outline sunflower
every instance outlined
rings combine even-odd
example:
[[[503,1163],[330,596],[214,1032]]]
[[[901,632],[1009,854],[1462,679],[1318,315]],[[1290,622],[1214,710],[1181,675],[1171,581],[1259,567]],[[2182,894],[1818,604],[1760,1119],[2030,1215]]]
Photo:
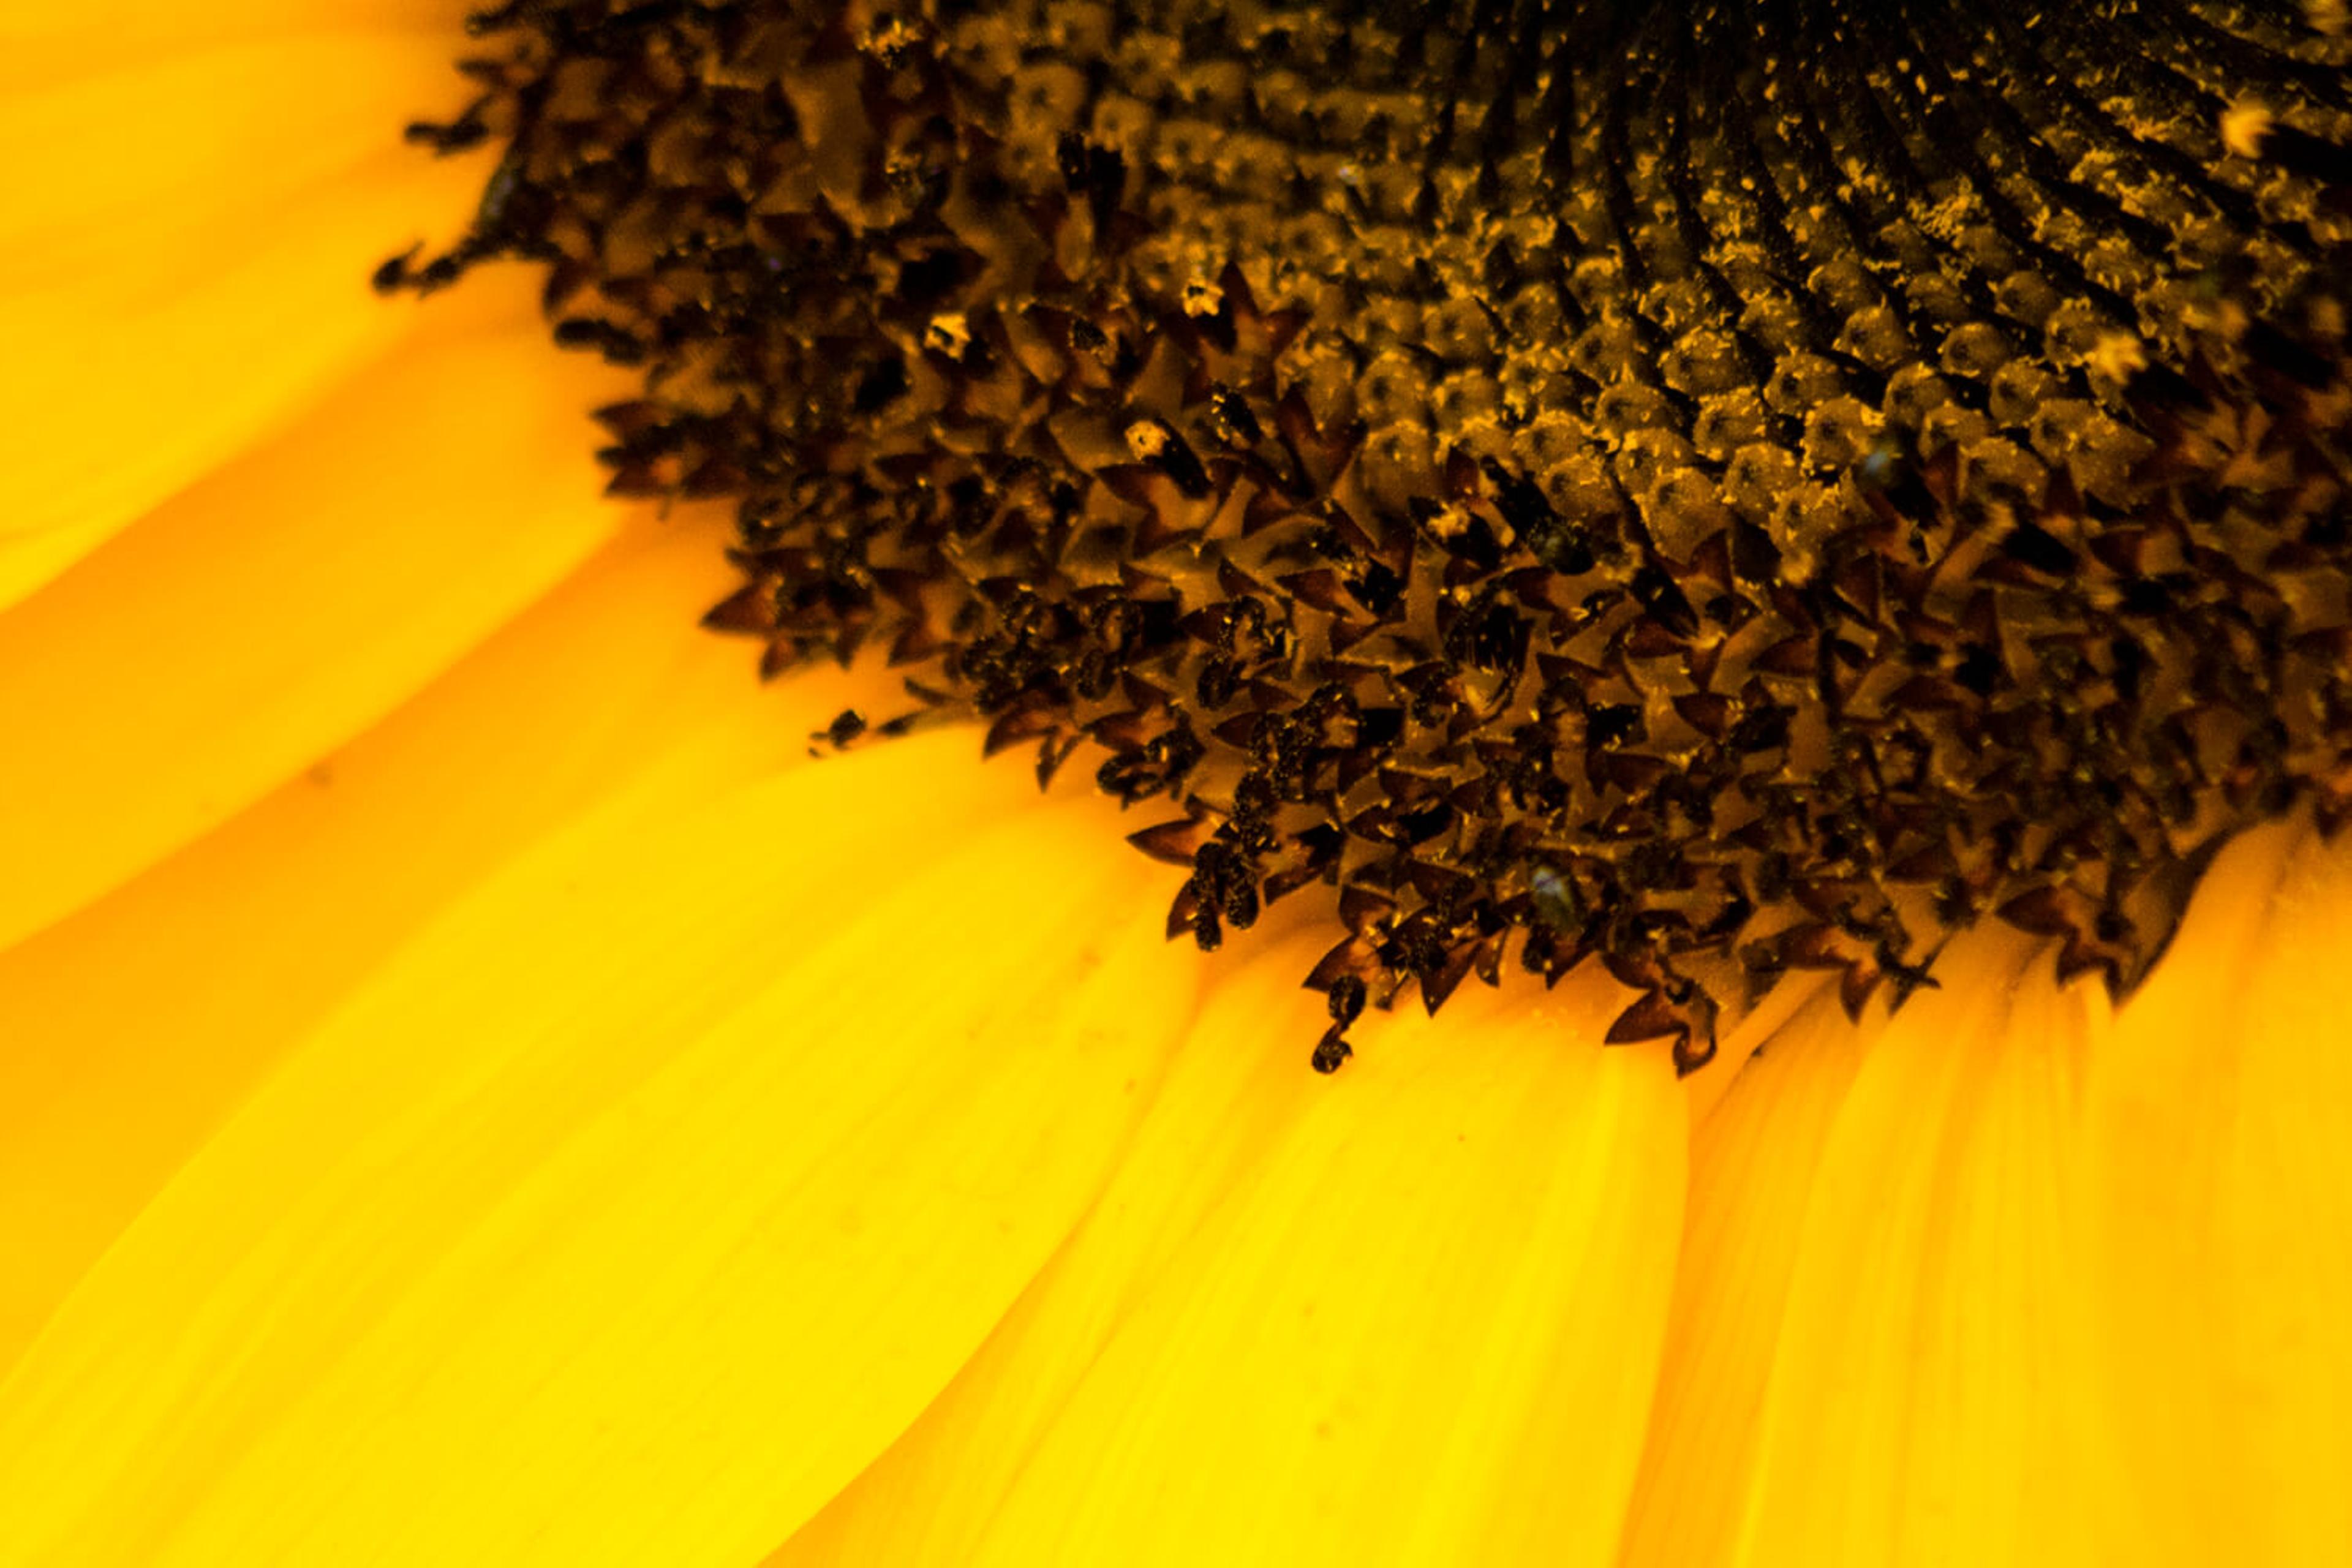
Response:
[[[881,4],[0,5],[11,510],[0,555],[0,1563],[2352,1562],[2352,1079],[2329,979],[2352,961],[2352,569],[2347,518],[2343,8],[2188,3],[2018,20],[1953,5]]]

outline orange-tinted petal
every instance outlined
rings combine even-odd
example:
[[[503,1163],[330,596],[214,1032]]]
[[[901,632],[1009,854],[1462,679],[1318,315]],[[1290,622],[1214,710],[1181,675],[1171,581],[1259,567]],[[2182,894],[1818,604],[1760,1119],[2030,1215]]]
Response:
[[[23,599],[141,517],[264,439],[299,443],[314,437],[316,426],[300,420],[318,400],[412,332],[420,306],[375,297],[366,280],[376,263],[444,213],[465,211],[482,177],[479,167],[459,161],[436,163],[392,148],[364,173],[330,185],[257,228],[250,242],[136,286],[142,257],[82,283],[0,295],[0,332],[10,345],[14,371],[0,389],[0,448],[13,500],[0,531],[0,607]],[[488,405],[489,418],[520,416]]]
[[[0,144],[39,153],[11,159],[0,179],[0,298],[44,288],[67,289],[93,307],[111,301],[123,315],[219,271],[225,263],[267,246],[271,224],[291,223],[297,199],[318,200],[331,181],[348,183],[367,166],[378,184],[391,173],[427,177],[429,158],[421,149],[404,153],[405,170],[382,155],[399,151],[401,126],[465,90],[451,68],[456,38],[343,32],[262,38],[195,49],[0,97]],[[373,242],[387,251],[431,209],[413,215]],[[357,296],[364,269],[335,279]]]
[[[0,0],[0,90],[33,88],[225,44],[331,30],[362,30],[387,36],[417,35],[455,41],[462,37],[460,23],[476,0],[216,0],[200,5],[183,0],[85,0],[68,5],[49,0]]]

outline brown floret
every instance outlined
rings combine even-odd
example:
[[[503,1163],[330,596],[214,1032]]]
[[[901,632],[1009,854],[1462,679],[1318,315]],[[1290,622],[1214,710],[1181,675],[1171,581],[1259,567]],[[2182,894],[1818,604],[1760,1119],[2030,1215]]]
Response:
[[[2168,941],[2198,871],[2231,831],[2308,801],[2331,826],[2352,792],[2352,543],[2346,497],[2347,45],[2257,8],[2188,0],[2116,17],[2059,6],[2033,26],[1961,3],[1657,5],[1075,4],[518,3],[478,17],[477,98],[411,135],[438,149],[508,140],[473,235],[449,256],[387,260],[377,286],[437,288],[491,256],[541,262],[557,342],[644,371],[643,396],[602,411],[615,494],[734,498],[744,584],[709,623],[761,639],[767,672],[882,647],[919,709],[971,713],[1048,774],[1081,754],[1124,803],[1162,803],[1135,843],[1189,869],[1169,926],[1208,947],[1296,893],[1325,900],[1335,943],[1309,978],[1333,1003],[1314,1066],[1337,1068],[1362,1007],[1595,959],[1636,993],[1611,1039],[1671,1038],[1685,1068],[1711,1055],[1717,1028],[1793,968],[1836,971],[1848,1005],[1915,988],[1949,931],[1990,915],[2062,943],[2061,969],[2132,986]]]

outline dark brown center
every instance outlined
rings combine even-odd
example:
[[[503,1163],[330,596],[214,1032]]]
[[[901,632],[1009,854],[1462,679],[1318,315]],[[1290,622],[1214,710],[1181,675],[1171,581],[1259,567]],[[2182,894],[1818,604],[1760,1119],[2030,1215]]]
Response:
[[[2332,826],[2352,793],[2352,536],[2345,497],[2352,184],[2346,44],[2299,6],[2173,0],[2016,14],[1959,0],[1727,0],[1693,5],[1560,0],[709,4],[524,1],[477,17],[478,100],[419,141],[508,145],[472,236],[451,255],[388,261],[378,284],[437,288],[491,257],[541,263],[558,342],[645,369],[644,395],[602,412],[616,493],[736,500],[745,585],[710,621],[764,639],[769,672],[879,645],[906,672],[910,709],[871,731],[971,713],[1048,773],[1082,752],[1107,791],[1160,807],[1133,841],[1190,870],[1170,923],[1210,948],[1272,900],[1305,892],[1331,907],[1336,944],[1310,978],[1333,1004],[1317,1066],[1337,1067],[1352,1018],[1414,986],[1429,1006],[1513,960],[1551,977],[1592,956],[1640,993],[1611,1038],[1673,1037],[1685,1068],[1707,1059],[1720,1023],[1794,967],[1841,971],[1847,1004],[1916,985],[1948,933],[1987,914],[2063,940],[2062,968],[2130,987],[2161,951],[2201,865],[2230,832],[2307,800]]]

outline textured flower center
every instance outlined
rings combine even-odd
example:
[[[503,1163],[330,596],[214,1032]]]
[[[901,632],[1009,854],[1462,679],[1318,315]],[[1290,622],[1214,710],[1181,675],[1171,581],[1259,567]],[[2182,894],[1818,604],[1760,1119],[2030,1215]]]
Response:
[[[643,396],[601,411],[616,493],[735,500],[744,585],[710,621],[765,639],[769,671],[879,645],[907,673],[909,711],[975,714],[1048,774],[1079,753],[1108,792],[1163,808],[1134,842],[1190,869],[1170,921],[1207,947],[1294,893],[1328,903],[1337,943],[1314,973],[1335,1020],[1314,1061],[1337,1067],[1356,1014],[1414,986],[1428,1005],[1512,961],[1552,977],[1593,956],[1638,993],[1611,1038],[1672,1038],[1685,1068],[1710,1056],[1718,1026],[1794,967],[1837,970],[1851,1007],[1885,981],[1899,999],[1950,931],[1987,915],[2063,940],[2062,968],[2129,988],[2169,938],[2198,870],[2231,831],[2307,800],[2329,818],[2352,798],[2352,547],[2345,495],[2352,118],[2333,11],[2188,0],[2021,14],[1954,0],[1724,0],[1700,6],[1509,0],[650,4],[522,2],[478,16],[479,100],[419,141],[509,145],[471,236],[449,255],[388,261],[379,285],[438,287],[493,256],[541,262],[557,341],[644,370]]]

